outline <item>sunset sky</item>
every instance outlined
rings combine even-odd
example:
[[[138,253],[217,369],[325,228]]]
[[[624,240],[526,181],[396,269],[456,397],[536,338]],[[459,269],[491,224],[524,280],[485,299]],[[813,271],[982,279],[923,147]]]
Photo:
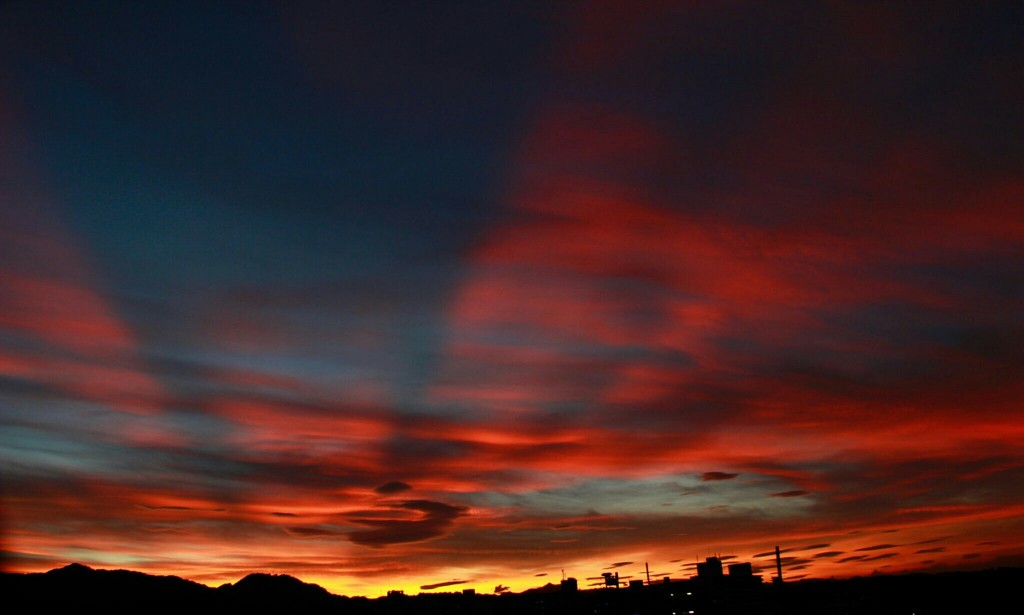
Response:
[[[70,563],[178,575],[215,586],[256,571],[291,574],[340,594],[377,596],[389,590],[526,589],[574,575],[585,586],[605,571],[686,578],[708,554],[751,563],[768,581],[778,544],[788,579],[1024,564],[1024,2],[283,2],[23,2],[0,4],[0,562],[6,571],[44,571]]]

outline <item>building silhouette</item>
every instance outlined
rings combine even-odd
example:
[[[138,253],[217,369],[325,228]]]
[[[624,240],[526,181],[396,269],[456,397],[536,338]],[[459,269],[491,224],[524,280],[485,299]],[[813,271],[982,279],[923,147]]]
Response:
[[[723,575],[722,561],[716,557],[708,557],[705,561],[697,564],[697,575],[699,579],[708,580],[713,580],[720,579]]]

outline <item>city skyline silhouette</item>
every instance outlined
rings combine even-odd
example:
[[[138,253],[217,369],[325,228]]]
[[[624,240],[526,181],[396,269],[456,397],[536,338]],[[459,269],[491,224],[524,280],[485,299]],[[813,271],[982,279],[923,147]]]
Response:
[[[1024,573],[1024,567],[934,574],[878,575],[840,579],[763,583],[761,578],[750,575],[748,564],[733,564],[723,576],[720,560],[709,556],[696,576],[684,580],[664,578],[658,582],[631,581],[626,589],[610,581],[619,577],[605,572],[607,583],[602,589],[580,589],[574,577],[515,594],[500,586],[490,596],[471,589],[410,594],[395,589],[378,598],[332,594],[318,585],[306,583],[289,575],[251,573],[235,582],[211,588],[173,576],[153,576],[126,570],[95,570],[76,563],[44,573],[0,573],[0,588],[12,603],[47,608],[100,608],[115,612],[158,604],[165,608],[204,609],[287,609],[305,612],[386,613],[448,613],[481,614],[558,612],[598,615],[626,614],[645,615],[680,613],[695,615],[792,615],[831,612],[856,613],[924,613],[942,615],[999,608],[1011,602]]]

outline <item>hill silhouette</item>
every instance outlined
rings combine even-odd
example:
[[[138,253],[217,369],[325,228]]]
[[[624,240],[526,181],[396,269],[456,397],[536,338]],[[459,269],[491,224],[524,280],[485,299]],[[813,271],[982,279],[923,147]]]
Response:
[[[288,607],[301,604],[308,608],[325,608],[336,605],[340,597],[332,594],[319,585],[306,583],[292,576],[260,573],[251,573],[236,583],[222,585],[216,589],[218,601],[235,606],[263,608],[270,607]]]
[[[75,563],[45,573],[18,575],[7,573],[3,575],[3,596],[20,596],[25,601],[20,604],[30,604],[38,607],[71,605],[90,606],[138,605],[157,601],[170,607],[200,606],[209,602],[212,589],[201,584],[174,576],[156,576],[128,570],[96,570],[80,564]]]
[[[1024,582],[1024,568],[1002,568],[983,571],[865,577],[839,580],[803,580],[776,586],[758,581],[741,586],[690,579],[623,588],[572,591],[550,584],[517,594],[479,595],[470,592],[430,593],[413,596],[397,595],[373,599],[333,595],[323,588],[288,575],[253,573],[232,584],[213,588],[174,576],[156,576],[128,570],[96,570],[76,563],[44,573],[0,573],[0,591],[8,603],[34,610],[65,608],[79,610],[96,608],[115,613],[151,608],[167,609],[180,608],[233,611],[243,609],[354,615],[404,615],[436,613],[474,615],[516,615],[538,613],[618,615],[692,612],[711,615],[816,615],[820,614],[873,615],[947,615],[996,611],[1001,604],[1017,604],[1017,590]]]

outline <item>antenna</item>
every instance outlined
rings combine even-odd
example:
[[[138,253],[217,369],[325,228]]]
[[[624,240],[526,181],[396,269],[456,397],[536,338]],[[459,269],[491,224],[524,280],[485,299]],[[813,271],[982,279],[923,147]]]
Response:
[[[564,568],[561,569],[562,577],[562,581],[564,581],[566,580],[565,571],[564,573]]]
[[[649,566],[648,562],[645,562],[646,581],[648,586],[649,586],[651,582],[650,579]]]

